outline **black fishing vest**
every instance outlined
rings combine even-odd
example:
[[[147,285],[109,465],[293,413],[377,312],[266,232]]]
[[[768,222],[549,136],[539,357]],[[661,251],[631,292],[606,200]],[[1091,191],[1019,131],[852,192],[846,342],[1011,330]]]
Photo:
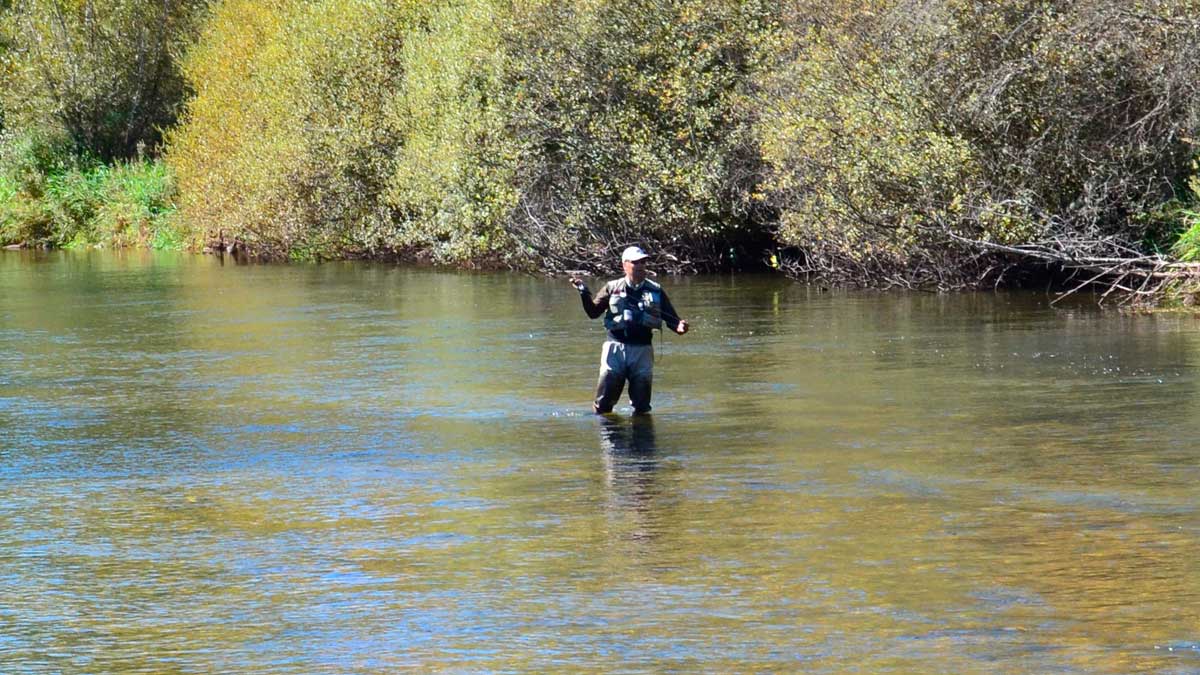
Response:
[[[649,329],[662,328],[662,286],[646,278],[636,290],[630,288],[626,279],[622,278],[611,283],[608,309],[604,318],[605,327],[610,331],[624,331],[627,326],[641,326]]]

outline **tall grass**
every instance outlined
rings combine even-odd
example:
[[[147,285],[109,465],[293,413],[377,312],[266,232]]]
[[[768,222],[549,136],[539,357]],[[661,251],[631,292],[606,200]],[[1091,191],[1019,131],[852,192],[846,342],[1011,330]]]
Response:
[[[26,153],[0,155],[9,161],[0,166],[0,245],[19,244],[30,246],[80,247],[84,246],[119,247],[137,246],[159,249],[181,249],[186,243],[182,230],[175,224],[174,181],[162,162],[140,159],[109,164],[67,156],[49,162],[38,156],[42,148],[36,143],[25,143]]]
[[[1180,260],[1186,262],[1195,262],[1200,261],[1200,166],[1198,166],[1195,173],[1189,182],[1190,194],[1190,208],[1186,206],[1178,211],[1178,218],[1181,230],[1171,249],[1171,253]]]

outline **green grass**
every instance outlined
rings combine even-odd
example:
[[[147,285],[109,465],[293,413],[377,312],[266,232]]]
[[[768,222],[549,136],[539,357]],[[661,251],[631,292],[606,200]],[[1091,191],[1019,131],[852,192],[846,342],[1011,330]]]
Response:
[[[175,225],[174,182],[165,165],[157,161],[135,161],[105,165],[74,159],[58,172],[45,174],[26,166],[0,174],[0,244],[18,243],[47,245],[69,248],[96,246],[113,248],[134,247],[175,250],[182,249],[187,241],[184,233]]]
[[[1171,251],[1179,260],[1186,262],[1194,262],[1200,259],[1200,212],[1195,211],[1183,210],[1181,214],[1185,228],[1173,245]]]

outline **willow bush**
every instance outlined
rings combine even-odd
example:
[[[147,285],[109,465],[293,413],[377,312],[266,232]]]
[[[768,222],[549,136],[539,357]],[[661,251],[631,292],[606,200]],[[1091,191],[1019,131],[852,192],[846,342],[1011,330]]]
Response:
[[[763,155],[772,170],[766,191],[780,212],[779,235],[782,242],[799,247],[805,253],[808,272],[844,280],[875,280],[941,263],[942,242],[931,239],[926,230],[931,220],[953,219],[966,200],[978,195],[981,167],[970,142],[941,123],[938,111],[916,78],[930,36],[920,33],[926,17],[909,19],[889,0],[876,0],[854,6],[844,3],[801,3],[793,5],[784,20],[789,28],[776,34],[779,64],[763,75],[759,101],[763,111],[759,121]]]
[[[182,124],[169,135],[169,165],[177,175],[183,219],[220,246],[239,245],[266,257],[320,258],[360,255],[421,257],[440,263],[595,269],[609,264],[613,251],[633,242],[655,247],[663,267],[696,270],[730,265],[729,251],[754,254],[777,243],[801,252],[804,270],[837,281],[959,286],[989,281],[1003,265],[974,244],[1018,245],[1049,240],[1085,250],[1169,246],[1190,207],[1186,187],[1200,119],[1195,73],[1200,67],[1199,0],[1048,2],[1037,0],[791,0],[782,4],[756,0],[351,0],[224,0],[214,6],[183,70],[194,92]]]
[[[522,157],[521,146],[508,130],[512,97],[503,80],[509,61],[503,40],[503,28],[511,23],[508,4],[487,0],[441,3],[418,34],[410,34],[402,50],[406,76],[401,87],[387,103],[387,123],[403,140],[392,159],[384,201],[392,217],[379,244],[393,251],[411,252],[441,262],[464,264],[517,264],[520,253],[506,226],[519,198],[515,172]]]
[[[624,241],[656,242],[679,260],[700,253],[708,265],[730,244],[764,233],[759,205],[747,199],[761,173],[744,97],[755,54],[753,36],[770,21],[769,3],[696,0],[508,3],[486,0],[429,2],[280,0],[268,3],[227,0],[218,7],[184,69],[196,90],[183,125],[172,135],[169,161],[179,177],[184,215],[226,245],[234,239],[263,256],[313,257],[393,253],[461,264],[572,265],[605,256]]]
[[[104,160],[136,157],[139,146],[152,153],[159,143],[163,129],[173,124],[186,93],[175,55],[185,49],[202,18],[207,0],[15,0],[0,5],[0,109],[5,111],[6,126],[20,130],[62,130],[71,137],[76,153],[93,155]]]
[[[493,6],[481,0],[447,3],[359,0],[355,2],[283,0],[268,2],[228,0],[219,6],[184,68],[196,91],[183,124],[171,137],[170,164],[178,175],[184,215],[227,244],[237,240],[259,256],[304,258],[415,252],[446,262],[463,262],[502,248],[500,217],[511,201],[505,149],[499,133],[503,121],[488,108],[490,81],[499,59],[490,22]]]
[[[198,42],[184,63],[184,71],[196,92],[187,107],[183,124],[169,136],[168,161],[180,185],[180,210],[190,223],[212,230],[218,238],[237,239],[266,254],[305,256],[339,236],[334,223],[370,218],[379,194],[381,168],[371,163],[389,154],[393,144],[384,137],[365,142],[363,123],[381,118],[382,87],[391,87],[399,76],[395,58],[377,46],[387,41],[392,15],[387,2],[328,2],[228,0],[216,7]],[[338,220],[325,224],[316,216],[323,212]],[[373,144],[384,143],[381,153]]]
[[[770,197],[781,210],[780,238],[806,253],[805,270],[836,279],[953,285],[983,281],[990,264],[962,240],[1013,243],[1055,239],[1083,249],[1096,243],[1133,249],[1163,234],[1148,213],[1179,196],[1193,151],[1186,140],[1197,132],[1200,33],[1194,0],[1163,0],[1131,6],[1117,0],[1090,3],[1007,0],[985,3],[962,0],[878,0],[853,4],[817,1],[791,3],[774,49],[775,64],[761,79],[763,153],[771,166]]]
[[[603,2],[547,2],[523,12],[507,37],[513,64],[509,76],[513,93],[510,128],[523,146],[517,174],[521,200],[508,228],[535,258],[580,267],[608,266],[613,251],[632,242],[649,244],[680,268],[715,268],[728,248],[762,240],[767,217],[753,197],[762,172],[747,99],[750,76],[758,66],[759,44],[773,28],[775,3],[732,0],[610,0]]]

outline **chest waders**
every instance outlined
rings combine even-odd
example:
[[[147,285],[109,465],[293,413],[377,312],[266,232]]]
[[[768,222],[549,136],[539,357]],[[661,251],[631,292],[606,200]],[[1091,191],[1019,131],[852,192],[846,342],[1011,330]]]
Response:
[[[626,379],[629,383],[629,395],[635,414],[649,413],[652,385],[654,352],[651,344],[632,344],[610,339],[603,344],[594,409],[597,413],[610,413],[623,391]],[[604,318],[606,329],[624,334],[627,328],[640,327],[650,330],[662,327],[662,290],[657,283],[645,279],[635,290],[624,279],[616,281],[610,291],[609,306]]]

